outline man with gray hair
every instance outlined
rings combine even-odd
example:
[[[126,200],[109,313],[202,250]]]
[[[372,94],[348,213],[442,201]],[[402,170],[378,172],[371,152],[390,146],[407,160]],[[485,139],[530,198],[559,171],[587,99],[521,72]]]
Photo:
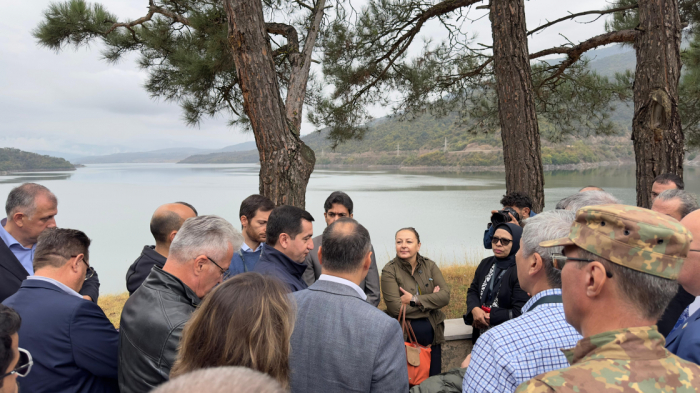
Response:
[[[186,220],[175,236],[170,246],[168,257],[162,269],[155,265],[144,282],[127,301],[121,314],[119,357],[119,386],[122,393],[146,392],[168,380],[170,370],[176,358],[177,350],[184,326],[203,297],[226,278],[228,268],[234,252],[242,245],[243,237],[231,224],[222,218],[210,215],[191,218]]]
[[[612,195],[604,191],[582,191],[562,199],[556,205],[555,209],[560,210],[569,210],[575,212],[581,208],[587,206],[610,204],[616,204],[620,203],[618,199]]]
[[[37,242],[40,234],[46,229],[56,227],[57,197],[47,188],[37,183],[24,183],[11,190],[6,201],[6,217],[0,221],[0,272],[0,302],[18,291],[22,282],[28,277],[34,275],[33,262]],[[96,273],[82,285],[79,293],[86,299],[97,303],[99,292],[99,280]]]
[[[408,391],[408,378],[403,334],[398,322],[367,302],[365,292],[358,286],[367,276],[371,263],[371,242],[368,230],[351,218],[342,218],[329,225],[324,231],[318,257],[321,262],[322,273],[317,281],[307,289],[294,292],[297,308],[296,324],[291,339],[291,349],[290,364],[292,371],[290,384],[292,392],[317,393],[345,391],[387,393]]]
[[[565,350],[570,366],[539,375],[519,386],[516,392],[574,392],[578,393],[644,391],[684,392],[700,390],[700,366],[680,358],[664,349],[665,340],[654,325],[678,289],[677,278],[690,248],[692,237],[687,229],[677,221],[665,215],[638,207],[622,205],[587,206],[580,209],[567,237],[541,243],[541,247],[564,247],[563,254],[553,256],[555,267],[561,270],[562,294],[566,319],[583,337],[572,350]]]
[[[698,209],[698,205],[694,195],[686,191],[678,189],[667,189],[659,194],[653,202],[651,210],[670,216],[680,221],[690,213]],[[657,323],[658,330],[665,338],[669,335],[678,321],[687,319],[690,314],[700,306],[700,301],[694,304],[697,298],[688,292],[680,285],[676,296],[671,300],[663,315]]]
[[[575,216],[575,212],[563,210],[542,213],[529,219],[524,227],[516,260],[519,283],[522,289],[530,294],[531,298],[522,308],[523,315],[493,328],[481,335],[471,354],[461,366],[467,367],[462,386],[463,392],[513,392],[518,385],[539,374],[568,366],[567,359],[559,349],[573,347],[581,337],[572,326],[566,322],[562,301],[561,279],[560,272],[553,265],[552,254],[562,250],[539,247],[539,242],[561,238],[567,235]]]
[[[218,393],[247,393],[251,392],[260,393],[287,393],[276,380],[267,375],[252,369],[243,367],[234,367],[226,366],[201,369],[184,374],[173,379],[151,392],[154,393],[190,393],[195,392]]]

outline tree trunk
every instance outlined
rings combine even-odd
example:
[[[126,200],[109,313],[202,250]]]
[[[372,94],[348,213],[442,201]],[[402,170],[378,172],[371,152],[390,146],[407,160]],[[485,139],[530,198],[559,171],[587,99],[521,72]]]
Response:
[[[260,0],[225,0],[224,4],[228,20],[229,38],[244,100],[244,109],[251,122],[260,159],[260,194],[268,197],[277,205],[293,205],[304,209],[306,187],[315,163],[315,156],[313,150],[306,146],[292,129],[285,113],[285,105],[282,101],[270,44],[263,17],[262,4]]]
[[[632,137],[635,149],[637,205],[646,208],[651,207],[651,189],[654,178],[662,173],[674,173],[682,177],[683,173],[684,147],[684,138],[678,110],[678,87],[681,65],[680,55],[681,25],[677,0],[639,0],[639,32],[634,43],[637,60],[634,88],[634,112]]]
[[[534,212],[541,212],[544,206],[544,189],[543,168],[541,159],[540,138],[533,93],[524,7],[524,0],[491,0],[490,17],[492,25],[494,66],[499,115],[503,145],[507,192],[521,192],[526,194],[532,199]]]

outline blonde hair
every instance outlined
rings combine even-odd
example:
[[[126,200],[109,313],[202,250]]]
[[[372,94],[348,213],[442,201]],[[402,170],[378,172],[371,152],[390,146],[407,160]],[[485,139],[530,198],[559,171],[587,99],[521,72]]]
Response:
[[[171,378],[202,368],[225,366],[240,366],[250,368],[269,375],[276,380],[285,388],[289,387],[290,369],[289,365],[290,341],[293,330],[295,312],[293,304],[288,295],[288,288],[275,278],[252,272],[237,275],[221,284],[210,293],[185,326],[180,344],[178,357],[171,371]]]

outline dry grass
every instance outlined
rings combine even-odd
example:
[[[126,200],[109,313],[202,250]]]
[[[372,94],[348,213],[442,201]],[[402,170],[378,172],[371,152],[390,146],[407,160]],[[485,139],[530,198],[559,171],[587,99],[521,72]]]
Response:
[[[98,299],[98,304],[115,327],[115,328],[119,328],[120,319],[122,310],[125,303],[129,296],[128,291],[120,294],[111,294],[101,295]]]
[[[441,268],[442,273],[451,290],[451,300],[449,305],[443,309],[448,319],[457,318],[461,318],[465,311],[466,307],[466,298],[467,290],[473,278],[477,266],[476,262],[466,264],[454,264],[443,266]],[[98,303],[115,327],[119,329],[119,323],[122,309],[129,296],[127,292],[120,294],[108,294],[100,296]],[[379,306],[380,309],[385,310],[383,299]]]

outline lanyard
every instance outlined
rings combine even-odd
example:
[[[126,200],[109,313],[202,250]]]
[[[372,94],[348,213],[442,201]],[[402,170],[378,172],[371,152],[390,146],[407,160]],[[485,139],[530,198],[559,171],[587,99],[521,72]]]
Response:
[[[539,299],[532,305],[528,311],[532,311],[533,310],[538,306],[544,304],[548,304],[563,303],[562,300],[562,296],[560,295],[549,295],[543,297]]]

